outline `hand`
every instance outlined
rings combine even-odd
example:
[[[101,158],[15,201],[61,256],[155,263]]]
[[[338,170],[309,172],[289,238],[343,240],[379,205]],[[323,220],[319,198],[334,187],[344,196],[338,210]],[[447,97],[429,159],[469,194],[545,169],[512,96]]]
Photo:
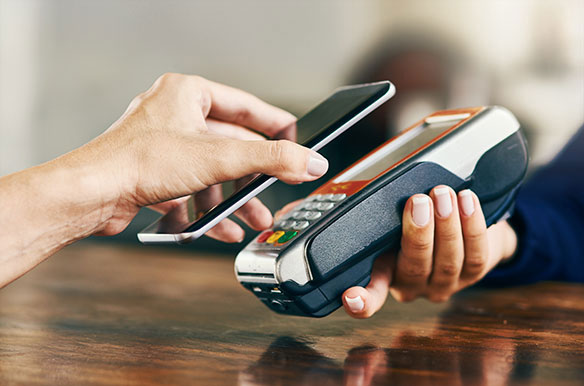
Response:
[[[247,93],[194,76],[166,74],[159,78],[149,90],[134,99],[124,114],[104,133],[84,146],[47,163],[0,178],[0,202],[8,203],[0,214],[0,243],[3,248],[0,258],[0,287],[14,280],[66,245],[93,234],[116,234],[124,229],[141,207],[156,204],[155,208],[164,212],[170,210],[194,192],[197,211],[205,211],[223,199],[218,183],[234,180],[240,185],[246,176],[263,173],[291,183],[314,180],[323,175],[329,163],[317,153],[287,140],[264,140],[263,135],[287,134],[286,139],[295,135],[295,118],[286,112],[263,102]],[[255,198],[238,210],[236,214],[254,229],[263,229],[272,225],[272,216],[267,208]],[[212,230],[212,236],[225,241],[239,241],[243,239],[243,229],[227,219]]]
[[[375,262],[370,282],[366,288],[352,287],[343,293],[343,304],[347,313],[356,318],[368,318],[381,308],[386,299],[388,292],[398,301],[411,301],[419,297],[425,297],[434,302],[442,302],[448,300],[452,294],[475,283],[500,262],[511,257],[515,251],[517,242],[515,232],[508,223],[504,221],[493,225],[487,229],[479,200],[475,194],[469,190],[461,191],[458,195],[448,186],[436,186],[429,195],[419,194],[412,196],[406,203],[403,214],[401,248],[397,253],[390,253],[380,256]]]
[[[204,212],[224,199],[219,183],[235,179],[238,187],[249,180],[243,177],[256,173],[263,173],[277,177],[285,182],[294,183],[316,179],[326,172],[328,164],[321,155],[288,141],[266,141],[258,132],[272,137],[294,124],[295,119],[291,114],[263,102],[247,93],[194,76],[167,74],[159,78],[151,89],[135,98],[124,115],[101,136],[79,151],[102,155],[97,159],[87,161],[106,165],[100,178],[102,185],[116,187],[117,191],[109,193],[117,202],[101,234],[115,234],[124,229],[140,207],[169,200],[199,192],[195,197],[198,212]],[[258,230],[272,226],[271,212],[257,199],[253,199],[235,213],[251,227]],[[231,220],[225,220],[210,232],[211,236],[226,241],[242,241],[244,234],[243,230]],[[164,212],[174,207],[179,201],[159,205],[155,208]]]

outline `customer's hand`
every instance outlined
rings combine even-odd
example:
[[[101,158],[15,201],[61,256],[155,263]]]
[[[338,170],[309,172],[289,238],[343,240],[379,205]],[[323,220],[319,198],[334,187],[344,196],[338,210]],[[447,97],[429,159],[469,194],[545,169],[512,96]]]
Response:
[[[442,302],[458,291],[475,283],[500,262],[511,257],[514,253],[517,242],[515,232],[507,222],[503,221],[486,228],[484,216],[477,196],[469,190],[462,191],[457,194],[450,188],[445,186],[436,186],[429,195],[420,194],[412,196],[406,203],[403,214],[403,225],[401,248],[397,253],[390,253],[380,256],[375,263],[370,282],[366,288],[352,287],[343,293],[343,304],[347,313],[356,318],[366,318],[371,316],[381,308],[386,299],[388,292],[398,301],[410,301],[422,296],[434,302]]]
[[[114,234],[124,229],[140,207],[162,202],[198,192],[195,198],[197,212],[204,212],[223,200],[220,182],[237,180],[237,187],[246,181],[244,177],[256,173],[263,173],[277,177],[285,182],[294,183],[316,179],[327,171],[328,162],[318,154],[289,141],[266,141],[260,133],[272,137],[295,123],[294,115],[267,104],[249,94],[199,77],[165,73],[149,90],[135,98],[123,116],[102,135],[79,151],[90,155],[86,161],[101,164],[104,172],[99,176],[104,191],[108,191],[117,203],[103,229],[102,234]],[[253,199],[235,213],[253,229],[265,229],[272,224],[271,212],[257,199]],[[211,236],[227,241],[240,241],[244,235],[243,230],[231,220],[225,220],[210,232]],[[177,205],[176,200],[153,207],[164,212]]]
[[[66,245],[93,234],[111,235],[122,231],[137,213],[140,207],[156,204],[155,208],[164,212],[171,209],[195,191],[199,193],[195,198],[197,212],[205,211],[223,199],[218,183],[234,180],[242,184],[242,178],[258,173],[264,173],[290,183],[314,180],[326,172],[329,163],[322,156],[293,142],[284,140],[265,140],[262,135],[295,134],[294,117],[288,113],[265,103],[247,93],[194,76],[167,74],[160,77],[149,90],[134,99],[124,114],[104,133],[84,146],[47,163],[0,178],[0,201],[4,205],[0,215],[0,246],[0,288],[12,281]],[[255,198],[236,213],[253,228],[262,229],[272,225],[272,217],[268,209]],[[225,241],[239,241],[243,239],[243,229],[227,219],[212,230],[212,236]]]

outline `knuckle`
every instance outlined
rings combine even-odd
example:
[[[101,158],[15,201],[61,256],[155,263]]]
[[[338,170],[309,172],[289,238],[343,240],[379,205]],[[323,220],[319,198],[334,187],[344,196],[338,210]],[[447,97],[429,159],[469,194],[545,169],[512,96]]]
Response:
[[[250,117],[252,116],[252,112],[251,111],[248,107],[244,105],[241,105],[237,107],[237,110],[233,113],[232,120],[234,122],[245,122],[249,121]]]
[[[452,243],[457,242],[461,239],[460,234],[454,231],[449,229],[447,230],[441,230],[437,228],[436,235],[437,233],[437,238],[439,238],[441,242],[446,243]]]
[[[304,165],[294,156],[295,150],[294,144],[286,140],[280,140],[276,141],[268,141],[270,144],[270,155],[273,161],[277,164],[280,171],[289,170],[294,173],[300,173],[303,169]]]
[[[416,232],[406,234],[402,244],[402,248],[408,250],[412,254],[419,254],[424,253],[432,249],[433,245],[433,240],[430,238]]]
[[[173,83],[180,80],[183,76],[183,75],[177,73],[167,72],[168,73],[163,73],[160,77],[159,75],[158,82],[161,83]]]
[[[283,164],[284,160],[283,161],[284,153],[284,148],[285,144],[281,141],[268,141],[269,151],[270,158],[278,165],[279,165]]]
[[[430,274],[430,268],[425,266],[427,264],[408,264],[401,270],[400,274],[403,280],[410,281],[419,281],[419,279],[426,279]]]
[[[471,274],[479,274],[483,272],[487,265],[487,262],[485,257],[478,255],[480,256],[465,259],[464,266],[464,271]]]
[[[441,263],[443,264],[438,264],[435,269],[436,269],[437,274],[448,277],[454,277],[459,275],[461,267],[454,263]]]
[[[285,146],[287,145],[282,142],[284,141],[267,141],[268,145],[268,149],[269,157],[273,166],[278,173],[284,170],[286,165],[286,155]]]
[[[132,105],[139,105],[143,103],[147,100],[147,96],[148,96],[147,92],[142,92],[135,96],[131,102]]]
[[[471,243],[472,244],[478,244],[482,242],[484,240],[485,236],[485,230],[480,230],[482,231],[474,232],[466,232],[464,235],[464,239],[467,244]]]

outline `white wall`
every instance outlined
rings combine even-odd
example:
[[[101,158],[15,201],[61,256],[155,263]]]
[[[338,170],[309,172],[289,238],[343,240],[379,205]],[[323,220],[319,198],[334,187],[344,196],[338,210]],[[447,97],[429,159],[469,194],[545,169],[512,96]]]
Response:
[[[584,30],[584,2],[575,0],[469,1],[396,0],[388,1],[297,0],[293,1],[254,0],[238,1],[69,0],[57,1],[25,0],[0,0],[0,175],[45,161],[81,145],[103,131],[122,113],[133,96],[148,87],[159,74],[169,71],[195,73],[248,90],[271,102],[300,113],[345,80],[361,56],[383,37],[413,29],[442,37],[470,58],[478,77],[483,76],[483,99],[503,103],[529,121],[538,136],[535,159],[541,162],[553,154],[567,137],[584,119]],[[455,103],[475,102],[469,97]]]
[[[20,2],[10,2],[0,1],[0,175],[33,165],[38,159],[34,153],[34,147],[36,130],[35,111],[39,91],[37,75],[38,71],[37,67],[39,46],[39,5],[38,1]]]

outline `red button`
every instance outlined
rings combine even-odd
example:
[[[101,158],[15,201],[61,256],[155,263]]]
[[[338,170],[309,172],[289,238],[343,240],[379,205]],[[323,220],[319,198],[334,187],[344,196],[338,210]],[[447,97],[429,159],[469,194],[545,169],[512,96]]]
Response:
[[[271,231],[264,231],[263,233],[259,235],[256,241],[258,243],[263,243],[275,232]]]

